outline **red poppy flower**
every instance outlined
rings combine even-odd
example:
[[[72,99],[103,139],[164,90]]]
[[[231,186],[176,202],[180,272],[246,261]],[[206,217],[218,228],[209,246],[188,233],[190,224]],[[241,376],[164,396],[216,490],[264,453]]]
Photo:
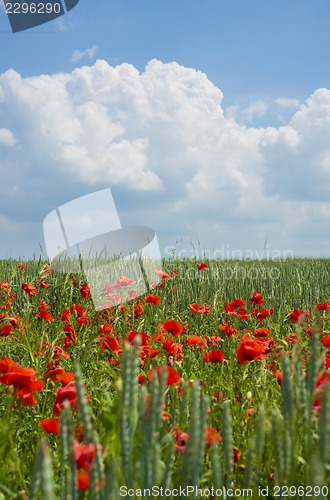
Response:
[[[299,339],[297,334],[294,333],[289,336],[283,339],[289,344],[296,343],[300,342],[299,341]]]
[[[145,298],[145,302],[148,303],[152,303],[157,306],[158,305],[159,305],[161,299],[160,298],[158,295],[154,295],[148,294]]]
[[[240,454],[238,448],[234,447],[233,450],[234,459],[234,463],[237,463],[240,459]]]
[[[165,320],[163,324],[162,325],[165,331],[170,333],[174,336],[176,336],[180,335],[183,331],[183,325],[180,323],[174,320]]]
[[[176,354],[176,355],[180,355],[182,352],[182,345],[179,343],[174,343],[174,341],[168,349],[164,349],[168,352],[168,354],[172,355]],[[177,356],[176,356],[176,360],[179,361],[179,357]]]
[[[324,332],[320,329],[314,326],[311,326],[305,330],[307,331],[305,332],[307,336],[312,337],[313,333],[313,331],[314,331],[320,335],[324,334],[322,333]]]
[[[5,310],[9,308],[13,302],[15,300],[16,296],[14,292],[11,292],[9,283],[5,281],[1,281],[3,282],[0,282],[0,310]]]
[[[174,269],[173,268],[170,272],[170,274],[176,277],[180,276],[179,275],[178,271]]]
[[[59,379],[57,377],[65,372],[64,368],[60,366],[50,366],[48,370],[44,373],[43,378],[45,381],[49,379],[53,381],[54,382]],[[52,365],[52,361],[50,364]]]
[[[239,317],[242,321],[250,317],[247,313],[246,309],[242,308],[242,306],[246,304],[245,303],[243,299],[239,298],[238,298],[229,303],[227,301],[225,304],[225,309],[226,313],[230,315],[235,317]],[[234,310],[238,308],[240,309],[236,310]]]
[[[226,312],[228,312],[227,309],[230,311],[234,310],[235,308],[244,306],[245,305],[245,301],[243,299],[239,298],[238,298],[236,299],[235,299],[231,302],[230,303],[226,302],[225,307]]]
[[[12,358],[2,357],[4,358],[0,358],[0,373],[8,373],[20,368],[20,367],[19,363],[16,362],[11,359]]]
[[[159,381],[160,380],[163,369],[167,371],[167,379],[166,381],[167,385],[178,384],[180,381],[180,376],[178,372],[172,367],[165,365],[161,366],[158,366],[152,369],[148,372],[148,377],[149,381],[151,381],[154,373],[156,373],[158,377]]]
[[[17,395],[19,399],[21,404],[24,406],[32,407],[37,405],[37,401],[33,394],[29,392],[24,388],[22,389],[20,389],[17,393]]]
[[[197,265],[198,269],[204,271],[208,269],[208,266],[203,262],[198,264]]]
[[[69,311],[71,315],[72,314],[75,312],[79,318],[86,317],[86,313],[84,307],[83,307],[79,304],[74,304],[70,307]]]
[[[267,342],[261,342],[260,340],[254,339],[247,337],[243,337],[241,341],[236,350],[237,359],[240,364],[244,364],[253,360],[258,359],[264,359],[266,354],[269,350],[269,346]]]
[[[218,401],[222,401],[224,399],[223,392],[221,391],[215,391],[217,392],[213,392],[212,396]]]
[[[71,382],[74,381],[74,373],[72,372],[62,372],[56,376],[56,378],[60,383],[62,387],[66,386],[67,385]]]
[[[155,272],[161,279],[165,281],[166,280],[170,280],[171,278],[169,274],[161,270],[155,270]]]
[[[330,347],[330,334],[328,334],[323,336],[321,341],[324,346],[329,347]]]
[[[49,276],[51,274],[52,270],[51,266],[47,264],[45,264],[44,266],[43,264],[43,269],[42,273],[43,272],[45,276]]]
[[[209,345],[215,346],[219,346],[218,345],[221,340],[221,337],[218,335],[212,335],[211,337],[207,336],[205,336],[205,339]]]
[[[37,379],[36,371],[32,368],[28,367],[21,367],[20,365],[13,362],[8,358],[3,358],[0,367],[0,371],[7,370],[4,374],[0,376],[0,382],[10,386],[14,386],[15,394],[20,400],[21,404],[28,406],[33,406],[37,404],[35,397],[31,394],[34,392],[40,392],[44,386],[44,382]]]
[[[172,338],[168,337],[167,338],[163,340],[163,347],[165,351],[169,352],[169,349],[170,351],[172,345],[174,344],[174,340]],[[154,339],[155,335],[154,337],[153,335],[153,341]]]
[[[239,308],[236,312],[236,316],[240,318],[241,321],[248,319],[250,317],[245,308]]]
[[[261,327],[254,330],[254,333],[253,333],[255,337],[267,337],[270,331],[266,328],[265,327]]]
[[[317,304],[313,307],[316,309],[320,311],[328,311],[329,305],[330,307],[330,302],[324,302],[322,303]]]
[[[59,416],[61,408],[62,408],[66,399],[69,403],[72,411],[76,411],[78,407],[77,394],[75,383],[76,382],[72,381],[65,386],[60,388],[55,391],[56,396],[53,408],[53,413],[57,416]]]
[[[147,380],[147,378],[143,373],[139,373],[138,376],[138,384],[141,385],[145,384]]]
[[[80,291],[80,295],[84,298],[86,298],[90,296],[90,289],[87,283],[85,283],[81,286]]]
[[[113,291],[109,284],[106,284],[102,290],[101,293],[103,295],[108,295],[113,293]]]
[[[143,345],[145,346],[140,347],[140,353],[139,357],[143,360],[148,357],[148,358],[152,359],[156,357],[156,356],[160,354],[160,353],[161,352],[156,349],[147,345]]]
[[[37,290],[32,284],[28,283],[23,283],[22,285],[22,289],[31,297],[35,295],[37,292]]]
[[[326,369],[330,368],[330,352],[329,350],[326,354],[325,358],[325,362],[324,365]]]
[[[222,324],[220,325],[219,326],[219,330],[225,333],[227,337],[228,338],[229,338],[234,335],[237,335],[237,330],[231,326],[230,325]]]
[[[100,324],[99,331],[101,334],[103,333],[105,334],[109,333],[113,333],[113,329],[111,325],[107,323],[105,323],[101,325]]]
[[[69,310],[65,309],[64,309],[61,316],[61,320],[66,323],[69,323],[70,321],[70,314]]]
[[[42,319],[47,322],[50,322],[54,321],[54,318],[50,313],[43,309],[41,309],[36,315],[36,317],[38,317]]]
[[[187,442],[189,438],[189,434],[185,432],[183,432],[177,428],[175,428],[175,442],[174,446],[178,451],[183,452],[185,450]]]
[[[81,468],[86,470],[90,469],[95,456],[95,447],[93,443],[85,444],[74,441],[74,458],[78,468]]]
[[[206,352],[203,357],[203,361],[208,362],[217,363],[221,363],[225,358],[225,356],[222,350],[213,350]]]
[[[47,311],[50,307],[50,305],[46,303],[47,302],[43,299],[40,299],[38,305],[38,309],[39,311],[43,310]]]
[[[63,326],[63,329],[65,333],[64,346],[65,347],[67,348],[68,347],[75,344],[77,337],[77,335],[74,330],[71,324],[68,324]]]
[[[1,382],[7,385],[11,385],[18,389],[23,388],[23,387],[27,388],[32,392],[40,392],[44,386],[44,382],[37,380],[36,372],[33,368],[20,366],[11,371],[0,376],[0,382]]]
[[[262,294],[259,293],[255,291],[253,295],[249,300],[251,304],[260,305],[263,303],[263,298]]]
[[[120,287],[125,287],[130,285],[134,282],[133,280],[129,278],[124,276],[120,276],[117,280],[116,283],[113,287],[113,288]]]
[[[80,443],[75,440],[74,443],[74,457],[77,467],[77,474],[78,490],[87,490],[89,487],[89,472],[95,457],[95,447],[93,443],[86,444]],[[100,446],[99,446],[101,453],[104,449]],[[97,485],[98,488],[101,485]]]
[[[308,311],[304,309],[305,310],[299,310],[295,308],[294,309],[290,314],[289,317],[290,322],[297,324],[304,322],[305,320],[309,315]]]
[[[217,444],[222,441],[222,438],[215,429],[211,427],[207,427],[205,434],[205,440],[207,443],[207,448],[209,448]]]
[[[122,352],[123,352],[123,350],[120,345],[119,339],[114,336],[109,336],[104,334],[100,334],[102,335],[99,335],[98,339],[101,339],[101,346],[102,350],[110,350],[115,353],[118,354]]]
[[[207,347],[207,343],[205,339],[196,335],[189,335],[186,340],[187,345],[192,346],[197,346],[197,347],[206,349]]]
[[[127,300],[131,300],[132,299],[137,298],[141,295],[134,289],[131,289],[127,291]]]
[[[48,288],[49,285],[48,284],[46,280],[37,280],[36,283],[37,285],[41,285],[39,286],[44,289]]]
[[[139,332],[131,331],[125,336],[126,340],[132,344],[133,344],[136,337],[139,337],[140,339],[140,345],[143,346],[148,344],[150,338],[147,334],[143,332]]]
[[[139,299],[134,305],[134,319],[136,319],[143,314],[144,310],[142,304],[142,303]]]
[[[256,318],[257,321],[261,321],[266,318],[272,315],[273,315],[274,311],[273,307],[268,310],[264,308],[258,309],[256,308],[251,311],[251,315],[256,317]]]
[[[81,469],[77,471],[77,485],[79,490],[88,490],[89,488],[89,475],[88,471],[84,470],[85,469]]]
[[[60,431],[60,418],[55,417],[53,418],[46,418],[41,421],[39,421],[38,425],[44,429],[46,433],[59,435]]]
[[[316,386],[313,398],[313,408],[317,410],[321,410],[321,404],[323,396],[324,391],[327,390],[330,396],[330,372],[325,371],[319,375],[318,379],[316,383]]]
[[[210,314],[210,306],[208,305],[204,305],[197,303],[191,303],[190,306],[191,311],[196,314]]]
[[[0,336],[7,336],[11,335],[12,331],[12,325],[8,324],[1,327],[0,328]]]

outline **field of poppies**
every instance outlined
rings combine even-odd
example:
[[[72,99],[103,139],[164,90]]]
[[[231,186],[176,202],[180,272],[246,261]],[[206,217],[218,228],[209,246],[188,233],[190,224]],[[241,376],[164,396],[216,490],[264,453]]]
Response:
[[[47,263],[40,261],[17,262],[11,259],[0,263],[0,499],[34,499],[207,498],[304,498],[325,499],[329,497],[330,477],[330,261],[326,259],[295,259],[271,261],[206,261],[165,259],[161,270],[154,271],[162,280],[145,295],[136,298],[134,283],[125,275],[106,286],[107,308],[96,312],[84,275],[55,273]],[[128,301],[119,302],[126,292]]]

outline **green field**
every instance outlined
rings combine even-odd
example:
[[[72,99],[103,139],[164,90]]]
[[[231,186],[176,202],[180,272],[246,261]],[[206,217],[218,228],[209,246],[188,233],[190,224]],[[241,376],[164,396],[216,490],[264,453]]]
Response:
[[[84,276],[50,272],[43,261],[19,262],[12,260],[0,261],[0,499],[28,498],[37,499],[204,498],[329,498],[330,483],[330,259],[305,259],[270,261],[205,261],[205,270],[197,268],[201,261],[165,259],[161,284],[148,294],[102,311],[95,311]],[[134,282],[126,288],[134,289]]]

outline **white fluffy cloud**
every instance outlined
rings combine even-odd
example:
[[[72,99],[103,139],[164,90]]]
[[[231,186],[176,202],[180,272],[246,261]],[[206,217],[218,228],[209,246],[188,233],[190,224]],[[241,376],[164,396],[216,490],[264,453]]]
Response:
[[[163,245],[171,244],[168,239],[185,235],[197,236],[205,245],[227,245],[259,249],[267,238],[273,246],[309,253],[312,246],[307,236],[309,230],[318,231],[318,248],[324,250],[327,245],[324,228],[330,216],[330,142],[330,90],[318,89],[295,113],[289,123],[281,127],[259,128],[238,124],[234,112],[224,112],[222,108],[223,93],[202,72],[173,63],[165,64],[156,60],[151,60],[142,74],[127,62],[113,68],[105,61],[99,60],[93,65],[75,69],[70,73],[23,78],[12,69],[0,76],[0,176],[0,214],[18,221],[39,221],[56,206],[88,192],[110,186],[116,191],[125,218],[131,223],[148,224],[156,228]],[[262,116],[267,110],[267,104],[260,99],[243,111],[246,121]],[[278,106],[293,106],[293,101],[277,98]]]
[[[242,114],[245,119],[249,122],[250,122],[256,117],[261,117],[266,113],[268,108],[267,103],[266,103],[262,100],[258,100],[254,102],[253,102],[246,108],[242,111]]]
[[[93,45],[93,46],[82,51],[77,49],[73,52],[71,57],[71,61],[76,62],[77,62],[84,58],[93,59],[96,53],[98,48],[97,45]]]
[[[276,104],[282,107],[291,108],[297,108],[300,106],[300,102],[298,99],[292,98],[280,97],[274,100],[275,104]]]
[[[5,128],[0,128],[0,145],[11,147],[15,145],[16,141],[12,132],[9,130]]]

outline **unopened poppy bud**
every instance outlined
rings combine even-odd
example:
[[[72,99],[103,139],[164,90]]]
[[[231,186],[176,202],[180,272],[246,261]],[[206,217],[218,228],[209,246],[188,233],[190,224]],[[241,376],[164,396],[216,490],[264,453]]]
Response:
[[[171,356],[168,356],[167,363],[168,366],[173,366],[174,360],[173,356],[169,355]]]

